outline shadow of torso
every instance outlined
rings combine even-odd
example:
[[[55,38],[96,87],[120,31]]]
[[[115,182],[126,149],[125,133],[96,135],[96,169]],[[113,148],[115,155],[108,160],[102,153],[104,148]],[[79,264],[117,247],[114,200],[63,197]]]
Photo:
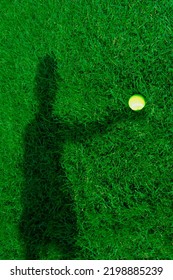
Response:
[[[20,224],[20,230],[26,246],[25,259],[39,259],[39,253],[41,248],[47,248],[47,245],[50,241],[56,243],[59,251],[66,254],[66,258],[74,258],[74,242],[77,229],[75,213],[74,211],[73,194],[72,189],[69,193],[65,185],[67,185],[67,181],[65,172],[61,165],[61,158],[63,147],[67,134],[59,129],[57,119],[55,123],[53,118],[46,119],[38,114],[33,122],[27,126],[25,137],[24,170],[25,182],[25,186],[22,192],[22,197],[23,211]]]

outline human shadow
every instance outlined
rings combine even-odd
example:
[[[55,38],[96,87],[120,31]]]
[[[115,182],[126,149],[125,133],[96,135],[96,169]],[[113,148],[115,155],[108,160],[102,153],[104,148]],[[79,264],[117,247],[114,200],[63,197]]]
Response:
[[[52,112],[56,94],[58,94],[58,85],[62,80],[57,71],[58,67],[57,62],[53,53],[51,53],[40,59],[36,75],[34,92],[39,103],[39,110],[32,122],[27,125],[24,137],[24,146],[23,171],[25,182],[21,195],[22,212],[19,224],[19,233],[25,247],[25,259],[30,260],[40,259],[40,252],[41,248],[47,248],[47,244],[54,243],[61,255],[60,259],[75,259],[77,251],[79,253],[79,249],[76,245],[77,235],[78,237],[77,217],[75,212],[73,190],[69,188],[67,177],[62,165],[63,146],[67,139],[74,142],[80,142],[85,145],[86,139],[92,138],[98,133],[103,133],[108,129],[110,124],[122,118],[122,115],[118,115],[117,111],[109,110],[102,121],[95,121],[88,124],[83,124],[76,122],[68,126],[62,118],[53,116]],[[128,113],[123,113],[126,120]]]
[[[56,72],[57,64],[53,54],[44,56],[40,61],[36,75],[35,88],[35,94],[39,103],[39,111],[32,122],[27,125],[24,140],[24,148],[23,169],[25,180],[25,184],[21,196],[22,209],[23,209],[19,226],[19,234],[25,245],[25,259],[31,259],[35,260],[40,258],[40,252],[41,248],[46,247],[49,242],[54,242],[59,251],[65,256],[61,258],[73,259],[75,252],[75,238],[77,231],[76,218],[74,210],[72,190],[69,193],[67,188],[65,188],[66,182],[66,175],[61,165],[61,157],[63,144],[67,136],[63,130],[63,125],[56,119],[52,116],[52,112],[55,95],[58,89],[57,84],[61,79]]]

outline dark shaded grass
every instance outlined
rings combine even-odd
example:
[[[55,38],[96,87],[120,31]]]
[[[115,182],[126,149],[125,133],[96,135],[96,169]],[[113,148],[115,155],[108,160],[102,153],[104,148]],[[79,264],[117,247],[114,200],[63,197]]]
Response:
[[[55,122],[52,116],[52,107],[57,89],[56,84],[57,83],[55,75],[57,69],[56,62],[53,57],[47,55],[40,61],[36,77],[36,86],[35,93],[38,99],[39,105],[39,111],[34,119],[27,127],[25,133],[24,147],[25,147],[23,164],[24,170],[25,185],[21,195],[21,201],[23,209],[20,224],[20,235],[22,240],[24,240],[24,246],[26,246],[25,259],[39,259],[39,254],[42,247],[46,247],[50,241],[56,244],[61,253],[67,253],[66,258],[74,258],[73,251],[73,238],[77,232],[76,219],[76,215],[73,210],[73,204],[71,191],[62,192],[66,181],[66,176],[60,164],[61,153],[63,141],[63,132],[59,133],[59,124]]]

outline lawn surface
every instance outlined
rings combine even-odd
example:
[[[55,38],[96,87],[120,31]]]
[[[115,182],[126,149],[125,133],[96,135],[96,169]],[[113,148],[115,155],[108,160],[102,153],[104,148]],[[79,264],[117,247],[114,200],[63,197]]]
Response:
[[[99,0],[23,1],[11,1],[1,0],[1,29],[0,112],[0,223],[0,259],[80,259],[92,260],[173,259],[173,95],[173,4],[172,0],[162,1],[113,0],[103,1]],[[137,93],[142,94],[147,102],[145,108],[139,112],[132,111],[128,106],[130,96]]]

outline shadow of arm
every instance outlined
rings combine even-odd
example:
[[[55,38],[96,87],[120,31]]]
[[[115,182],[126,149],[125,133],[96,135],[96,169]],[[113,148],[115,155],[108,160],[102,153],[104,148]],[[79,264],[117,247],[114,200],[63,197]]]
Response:
[[[108,114],[101,119],[88,122],[82,123],[79,121],[77,121],[69,123],[65,122],[63,118],[59,118],[55,120],[55,121],[58,126],[58,130],[60,134],[61,136],[62,134],[64,139],[69,139],[75,141],[83,141],[91,139],[93,137],[98,134],[103,134],[110,130],[111,125],[117,121],[120,116],[119,117],[117,111],[110,110],[109,112],[105,112]]]

